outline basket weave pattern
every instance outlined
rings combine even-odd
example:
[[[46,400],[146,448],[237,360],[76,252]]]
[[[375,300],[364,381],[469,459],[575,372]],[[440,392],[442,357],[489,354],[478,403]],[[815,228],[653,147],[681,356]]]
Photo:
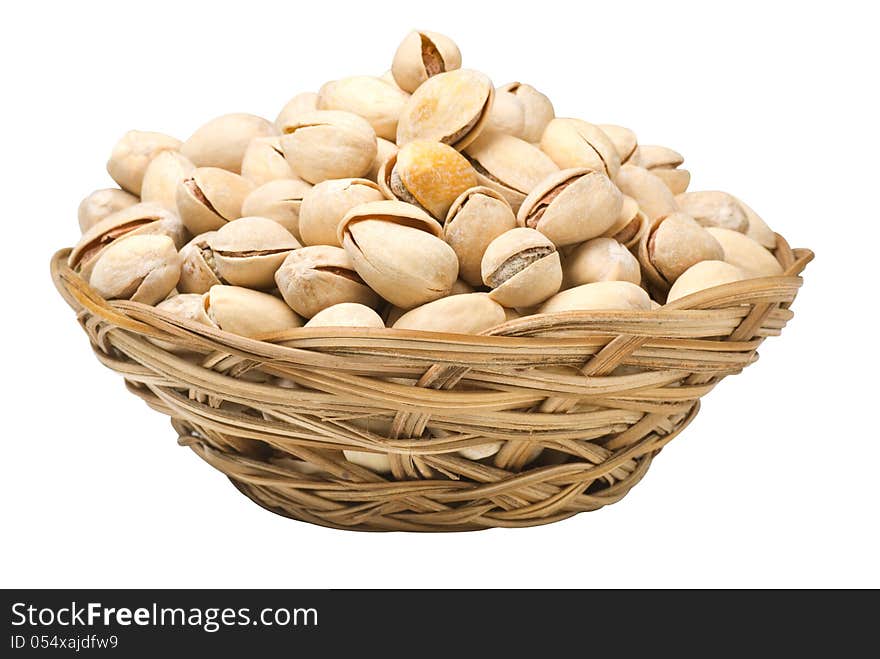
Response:
[[[384,329],[308,328],[255,341],[177,318],[139,303],[104,300],[65,264],[69,250],[61,250],[52,259],[52,279],[87,333],[98,360],[124,377],[129,390],[170,418],[181,443],[231,479],[242,492],[263,507],[292,518],[331,527],[360,530],[447,531],[540,525],[619,501],[644,476],[654,456],[686,427],[699,409],[699,399],[726,375],[737,373],[757,359],[756,350],[766,336],[777,336],[793,315],[789,308],[802,282],[800,274],[813,255],[809,250],[793,249],[779,236],[775,253],[785,272],[783,276],[748,280],[703,291],[651,312],[573,312],[516,319],[478,337]],[[391,457],[392,473],[384,476],[345,460],[340,449],[384,453]],[[503,442],[498,454],[481,460],[466,459],[459,451],[489,442]],[[365,419],[391,429],[382,435],[365,428]],[[304,470],[302,460],[318,468]]]

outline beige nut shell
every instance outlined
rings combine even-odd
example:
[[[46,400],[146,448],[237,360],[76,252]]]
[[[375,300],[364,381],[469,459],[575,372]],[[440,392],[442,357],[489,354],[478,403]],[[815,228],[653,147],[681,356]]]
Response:
[[[677,212],[679,208],[674,196],[664,182],[645,168],[628,164],[621,167],[615,182],[622,193],[633,198],[637,203],[639,207],[652,222],[666,215]]]
[[[562,291],[548,300],[538,309],[538,313],[552,313],[568,311],[608,311],[621,310],[650,311],[652,307],[650,297],[646,291],[633,283],[626,281],[601,281],[582,285]]]
[[[586,168],[605,173],[610,179],[615,180],[620,166],[620,159],[613,143],[599,127],[583,120],[570,118],[555,118],[547,125],[541,139],[541,148],[561,169]]]
[[[143,178],[148,165],[156,155],[165,150],[178,150],[181,146],[181,142],[175,138],[162,133],[145,131],[131,130],[126,133],[114,146],[107,164],[107,171],[116,183],[123,189],[135,195],[140,197]]]
[[[146,168],[142,183],[141,201],[146,202],[155,202],[169,210],[177,213],[176,193],[178,185],[195,171],[195,167],[191,161],[179,152],[167,150],[157,154]]]
[[[290,252],[302,246],[293,235],[277,222],[267,218],[255,216],[240,218],[226,224],[217,231],[210,239],[217,271],[223,280],[233,285],[257,289],[269,289],[275,286],[275,273]]]
[[[485,293],[469,293],[450,296],[422,305],[403,314],[393,325],[394,329],[416,330],[447,333],[478,334],[507,321],[504,308]]]
[[[285,158],[282,150],[279,136],[255,137],[248,145],[243,156],[241,166],[241,175],[255,186],[260,186],[271,181],[282,179],[294,179],[298,178]]]
[[[409,96],[400,89],[387,83],[379,78],[368,76],[353,76],[325,83],[318,91],[317,110],[339,110],[353,113],[366,119],[373,128],[377,136],[389,140],[396,140],[398,119]]]
[[[641,279],[641,270],[637,259],[626,247],[613,238],[599,237],[585,242],[577,246],[567,254],[563,266],[564,280],[567,287],[576,286],[601,281],[628,281],[639,286]]]
[[[254,138],[278,135],[273,123],[256,115],[244,113],[231,113],[214,118],[201,126],[181,145],[180,152],[185,156],[197,167],[216,167],[235,173],[241,173],[242,160],[249,145]]]
[[[721,228],[708,227],[707,231],[720,243],[724,254],[724,261],[737,267],[749,278],[772,276],[779,276],[783,274],[783,268],[771,252],[755,240],[739,232]]]
[[[140,200],[135,195],[118,188],[107,188],[93,191],[80,202],[78,209],[78,219],[81,231],[84,232],[108,216],[120,210],[137,204]]]
[[[562,284],[562,270],[559,254],[551,241],[535,229],[518,227],[508,231],[494,239],[486,248],[481,264],[482,281],[491,288],[490,297],[503,306],[517,308],[530,307],[540,303],[556,293]]]
[[[517,82],[513,82],[500,87],[499,91],[511,94],[521,102],[523,109],[523,129],[520,137],[530,143],[539,143],[546,127],[555,116],[554,108],[549,98],[530,85]]]
[[[227,222],[241,217],[242,202],[253,189],[253,185],[241,176],[223,169],[211,167],[202,167],[196,169],[189,178],[182,181],[177,187],[176,196],[177,207],[181,219],[191,234],[195,235],[220,228]]]
[[[289,125],[296,121],[297,117],[302,114],[313,112],[317,110],[318,93],[313,92],[302,92],[291,98],[285,105],[279,113],[275,121],[275,125],[279,134],[283,133],[284,126]]]
[[[724,252],[719,242],[703,227],[687,214],[675,213],[663,218],[654,225],[647,242],[647,252],[651,264],[667,282],[672,283],[686,270],[696,263],[706,260],[723,260]]]
[[[302,200],[312,186],[306,182],[298,179],[278,179],[266,183],[256,188],[246,196],[242,203],[241,212],[242,216],[259,216],[271,219],[282,225],[302,243],[299,226]]]
[[[737,199],[728,193],[717,191],[693,191],[676,195],[675,200],[681,212],[688,214],[705,227],[718,227],[744,233],[748,228],[748,219],[744,210]]]
[[[378,185],[371,180],[359,178],[324,180],[307,191],[303,197],[299,212],[299,231],[304,245],[328,245],[341,247],[337,231],[339,224],[348,211],[361,204],[373,201],[379,201],[385,198]]]
[[[430,77],[436,74],[455,70],[461,67],[461,54],[456,44],[448,37],[439,33],[427,31],[412,31],[403,40],[395,53],[392,63],[391,74],[398,87],[407,92],[412,93]]]
[[[236,286],[217,285],[212,287],[203,297],[204,308],[211,324],[220,329],[241,336],[255,338],[303,326],[303,320],[281,300],[267,293]]]
[[[146,234],[127,237],[112,244],[99,256],[89,278],[90,285],[105,299],[128,299],[150,305],[154,305],[164,299],[174,288],[179,278],[181,261],[174,242],[167,235]]]
[[[344,302],[327,307],[316,314],[306,323],[304,327],[349,327],[384,328],[385,326],[380,316],[371,308],[362,304],[348,302]]]
[[[196,236],[185,245],[179,252],[182,260],[180,280],[177,285],[178,290],[183,294],[202,294],[208,291],[212,286],[224,283],[216,269],[213,251],[210,246],[211,239],[216,235],[216,230]]]
[[[667,298],[667,304],[691,294],[710,288],[739,281],[746,278],[743,272],[735,266],[725,262],[716,260],[706,260],[695,264],[680,275],[670,289]]]

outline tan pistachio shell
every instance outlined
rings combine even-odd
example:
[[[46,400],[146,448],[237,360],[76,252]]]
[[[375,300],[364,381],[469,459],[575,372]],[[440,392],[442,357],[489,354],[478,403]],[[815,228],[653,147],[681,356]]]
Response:
[[[653,226],[647,241],[647,256],[651,265],[667,282],[672,283],[687,269],[698,262],[706,260],[723,260],[724,252],[720,244],[708,231],[688,215],[681,213],[674,213],[658,220]]]
[[[623,195],[623,201],[620,214],[617,221],[603,235],[607,237],[612,237],[630,250],[636,249],[643,233],[647,231],[650,225],[646,215],[640,209],[637,202],[627,195]]]
[[[141,201],[146,202],[154,202],[176,213],[177,211],[176,194],[177,188],[182,181],[191,176],[195,170],[195,165],[179,152],[170,150],[159,153],[147,166],[142,183]]]
[[[391,461],[387,454],[364,451],[350,450],[342,450],[346,460],[351,463],[365,468],[379,474],[390,474],[392,471]]]
[[[180,250],[181,263],[181,276],[176,288],[183,294],[202,294],[208,291],[212,286],[224,283],[216,267],[213,250],[210,245],[212,238],[216,235],[216,231],[201,234],[195,237]]]
[[[377,154],[371,166],[369,172],[363,177],[378,183],[381,177],[380,174],[382,168],[386,161],[398,153],[399,147],[393,142],[381,138],[377,138]]]
[[[118,211],[137,204],[140,200],[134,195],[119,188],[108,188],[93,191],[80,202],[78,209],[78,220],[81,231],[85,232],[100,221]]]
[[[144,131],[130,130],[114,146],[110,157],[107,163],[107,171],[113,179],[120,187],[136,196],[140,196],[143,178],[148,165],[155,156],[166,150],[178,150],[181,146],[181,142],[175,138],[161,133]]]
[[[317,184],[304,195],[299,214],[299,231],[305,245],[328,245],[341,247],[337,232],[339,224],[348,211],[357,206],[364,203],[383,200],[385,197],[377,184],[367,179],[354,178],[328,180]]]
[[[478,186],[465,191],[455,200],[450,208],[443,226],[443,237],[456,253],[460,264],[459,277],[472,286],[482,286],[481,262],[486,249],[496,237],[516,227],[516,219],[509,204],[500,193],[486,187]]]
[[[707,231],[720,243],[724,253],[724,261],[739,268],[747,278],[751,278],[771,276],[779,276],[783,274],[783,268],[771,252],[755,240],[739,232],[721,228],[708,227]]]
[[[656,168],[676,168],[684,163],[684,158],[679,152],[667,147],[656,145],[640,145],[639,149],[640,165],[646,169],[650,170]]]
[[[224,225],[210,238],[210,245],[213,252],[216,269],[222,279],[232,285],[258,289],[269,289],[275,287],[275,273],[290,252],[299,248],[300,244],[290,232],[278,223],[270,219],[261,217],[242,217]]]
[[[661,180],[662,180],[673,194],[677,195],[686,192],[691,180],[691,175],[688,170],[678,169],[655,168],[650,171]]]
[[[89,278],[90,285],[105,299],[128,299],[150,305],[154,305],[167,297],[177,283],[180,273],[180,257],[173,241],[167,235],[143,234],[124,238],[115,242],[106,248],[97,259]]]
[[[379,78],[368,76],[354,76],[326,83],[318,91],[317,109],[322,110],[340,110],[353,113],[366,119],[373,128],[377,136],[389,140],[396,140],[398,119],[409,96],[397,87],[388,84]]]
[[[280,299],[270,294],[241,287],[234,286],[216,285],[203,295],[203,302],[206,313],[212,325],[222,330],[245,337],[258,337],[302,326],[303,320]]]
[[[461,65],[461,54],[456,44],[448,37],[439,33],[427,31],[412,31],[403,40],[395,53],[392,63],[391,74],[398,87],[407,92],[412,93],[429,78],[438,74],[459,69]]]
[[[361,278],[384,299],[401,308],[409,309],[449,294],[458,274],[458,261],[453,249],[439,237],[443,233],[440,225],[424,211],[403,202],[386,200],[362,204],[349,211],[339,225],[338,236]]]
[[[194,235],[218,229],[228,222],[242,216],[242,202],[253,189],[253,185],[248,181],[239,175],[223,169],[212,167],[200,167],[178,185],[176,193],[177,206],[181,219],[189,231]]]
[[[745,274],[737,267],[726,262],[715,260],[707,260],[696,263],[680,275],[670,289],[667,298],[667,303],[674,301],[702,290],[742,280],[746,278]]]
[[[503,307],[491,299],[487,293],[470,293],[450,296],[424,304],[403,314],[393,325],[394,329],[416,330],[447,333],[476,334],[506,322],[506,318]]]
[[[299,221],[302,201],[305,195],[312,187],[308,182],[297,179],[277,179],[266,183],[256,188],[245,197],[242,203],[241,212],[242,216],[259,216],[271,219],[279,223],[285,228],[298,240],[302,242],[299,227]]]
[[[632,282],[626,281],[601,281],[577,286],[561,292],[550,298],[536,311],[541,314],[568,311],[583,311],[624,310],[651,311],[651,301],[647,292]]]
[[[490,79],[478,71],[460,69],[435,75],[419,87],[406,103],[399,120],[396,142],[400,146],[421,139],[445,143],[460,151],[473,142],[482,131],[488,119],[494,96],[494,88]]]
[[[746,214],[748,221],[748,228],[745,234],[763,246],[769,249],[776,249],[776,234],[757,213],[740,199],[737,200]]]
[[[194,293],[182,293],[167,298],[156,305],[156,309],[170,314],[178,318],[210,326],[211,322],[205,312],[202,295]],[[148,339],[153,343],[165,350],[175,353],[187,352],[175,343],[154,339]]]
[[[484,134],[494,132],[504,133],[521,139],[525,129],[525,109],[521,100],[513,94],[504,90],[496,89],[494,99],[486,125],[484,129]]]
[[[731,195],[720,191],[695,191],[676,195],[675,200],[680,210],[692,217],[705,227],[719,227],[744,233],[748,228],[748,220],[744,211],[737,199]]]
[[[371,308],[362,304],[348,302],[344,302],[327,307],[316,314],[306,323],[304,327],[355,327],[384,328],[385,325],[380,316]]]
[[[628,164],[621,167],[616,180],[616,184],[622,193],[633,198],[641,209],[652,222],[661,217],[678,211],[679,209],[674,196],[664,182],[645,168]]]
[[[555,118],[549,122],[541,138],[541,148],[561,169],[586,168],[604,173],[612,180],[616,179],[620,164],[620,159],[613,143],[599,127],[583,120],[570,118]]]
[[[303,92],[292,97],[285,105],[279,113],[275,121],[276,128],[279,133],[283,133],[284,126],[293,123],[300,114],[313,112],[317,110],[318,94],[313,92]]]
[[[260,186],[271,181],[282,179],[298,179],[284,156],[279,136],[255,137],[249,144],[243,156],[241,167],[241,175],[248,180],[255,186]]]
[[[522,308],[539,304],[556,293],[562,284],[562,271],[559,253],[553,243],[545,236],[534,229],[518,227],[508,231],[494,239],[486,248],[481,264],[481,273],[484,284],[493,289],[489,295],[493,300],[506,307]]]
[[[343,303],[355,303],[370,307],[379,306],[378,296],[367,286],[355,270],[352,260],[342,248],[323,245],[302,247],[290,253],[275,274],[275,281],[281,294],[288,305],[303,317],[310,318],[329,307]]]
[[[578,243],[601,235],[617,222],[620,215],[623,202],[622,194],[606,175],[600,172],[582,168],[553,172],[537,184],[523,202],[517,215],[517,225],[537,229],[559,247]]]
[[[580,244],[567,254],[563,264],[564,284],[569,287],[601,281],[628,281],[639,286],[641,279],[641,270],[637,259],[625,246],[612,238],[598,237]]]
[[[241,170],[242,160],[249,145],[254,138],[273,136],[279,133],[272,122],[256,115],[244,113],[231,113],[214,118],[197,129],[180,147],[180,152],[185,156],[197,167],[217,167],[238,174]]]
[[[598,126],[608,137],[614,146],[619,158],[621,164],[626,164],[635,155],[639,146],[636,134],[631,130],[622,126],[610,124],[599,124]],[[640,159],[640,154],[635,157]]]
[[[520,101],[523,107],[523,129],[519,137],[531,143],[539,143],[546,127],[555,116],[555,112],[552,103],[548,97],[530,85],[517,82],[513,82],[500,87],[498,90],[511,94]]]
[[[466,190],[477,185],[477,174],[466,158],[450,146],[437,142],[417,140],[405,145],[387,159],[380,170],[379,186],[388,198],[395,198],[422,208],[436,219],[442,220],[457,197]]]

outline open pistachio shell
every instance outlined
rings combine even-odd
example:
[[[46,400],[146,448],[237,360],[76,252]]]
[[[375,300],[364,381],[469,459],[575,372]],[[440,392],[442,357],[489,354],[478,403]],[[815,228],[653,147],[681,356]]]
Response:
[[[481,271],[483,282],[492,289],[490,297],[503,306],[517,308],[528,307],[541,303],[559,290],[562,282],[562,271],[559,253],[553,243],[545,236],[534,229],[518,227],[508,231],[494,239],[487,247],[481,263]]]
[[[617,221],[602,235],[613,238],[631,250],[636,248],[643,233],[648,230],[650,223],[646,216],[639,207],[637,202],[627,195],[623,195],[623,201]]]
[[[724,261],[737,267],[749,278],[772,276],[778,276],[783,274],[783,268],[772,253],[755,240],[746,235],[739,232],[721,228],[708,227],[707,231],[720,243],[724,253]]]
[[[645,168],[628,164],[621,167],[616,180],[616,184],[622,193],[633,198],[641,209],[652,222],[661,217],[678,211],[679,209],[674,196],[665,183]]]
[[[214,252],[210,245],[211,240],[216,234],[216,230],[196,236],[180,250],[181,263],[181,275],[177,287],[180,292],[186,294],[202,294],[208,291],[212,286],[224,283],[216,267]]]
[[[373,128],[377,136],[389,140],[396,139],[398,119],[409,96],[398,88],[390,85],[379,78],[367,76],[354,76],[325,83],[318,92],[317,109],[322,110],[339,110],[353,113],[366,119]]]
[[[605,174],[592,170],[580,168],[554,172],[539,182],[523,202],[517,215],[517,225],[537,229],[559,247],[578,243],[601,235],[618,221],[623,201],[621,193]]]
[[[613,143],[599,127],[582,120],[569,118],[555,118],[549,122],[541,138],[541,148],[561,169],[578,168],[586,168],[605,173],[610,179],[615,180],[620,166],[620,159]]]
[[[248,180],[255,186],[260,186],[271,181],[281,179],[298,179],[285,158],[280,143],[280,137],[275,136],[253,138],[244,153],[241,165],[241,175]]]
[[[684,163],[684,157],[679,153],[667,147],[652,145],[640,145],[638,149],[638,162],[632,163],[642,166],[650,171],[664,182],[673,194],[677,195],[686,191],[690,181],[690,172],[678,168]]]
[[[284,126],[294,123],[298,115],[313,112],[317,109],[318,94],[313,92],[303,92],[295,96],[288,101],[279,113],[275,121],[276,128],[279,133],[283,133]]]
[[[242,217],[222,226],[210,240],[217,272],[229,284],[257,289],[269,289],[275,286],[275,273],[290,252],[302,246],[293,235],[278,223],[270,219],[261,217]]]
[[[211,167],[200,167],[178,185],[176,193],[177,208],[182,221],[193,235],[219,229],[227,222],[241,217],[242,204],[247,195],[253,190],[253,185],[241,176],[223,169]]]
[[[627,281],[639,285],[641,281],[641,271],[638,261],[626,247],[612,238],[598,237],[580,244],[567,254],[563,265],[564,283],[569,287],[601,281]]]
[[[195,165],[179,152],[170,150],[159,153],[148,165],[143,178],[141,196],[142,202],[155,202],[169,210],[177,213],[176,194],[178,185],[194,173]]]
[[[243,113],[233,113],[214,118],[198,128],[180,148],[180,152],[185,156],[197,167],[216,167],[235,173],[240,173],[243,157],[249,145],[254,138],[277,135],[277,130],[271,122],[259,116]]]
[[[640,158],[636,153],[639,146],[636,134],[631,130],[625,127],[611,124],[599,124],[598,126],[608,137],[614,146],[619,158],[621,164],[626,164],[635,155]]]
[[[695,264],[680,275],[670,289],[667,298],[668,303],[699,291],[717,286],[742,280],[746,278],[743,272],[735,266],[725,262],[716,260],[706,260]]]
[[[306,323],[304,327],[361,327],[384,328],[385,325],[380,316],[371,308],[362,304],[345,302],[330,306],[317,313]]]
[[[305,194],[313,187],[306,182],[298,179],[278,179],[264,184],[256,188],[245,197],[242,203],[241,214],[245,216],[257,216],[269,218],[279,223],[292,234],[297,240],[302,241],[299,228],[299,221],[302,201]]]
[[[538,313],[553,313],[567,311],[583,311],[624,310],[647,311],[651,310],[651,301],[647,292],[635,284],[627,281],[602,281],[582,285],[562,291],[549,299],[538,309]]]
[[[213,325],[222,330],[247,337],[258,337],[302,326],[303,320],[281,300],[270,294],[235,286],[216,285],[203,295],[203,302],[206,314]]]
[[[748,228],[748,220],[744,210],[737,199],[731,195],[718,191],[695,191],[676,195],[675,200],[681,211],[689,215],[702,225],[708,227],[719,227],[744,233]]]
[[[377,184],[367,179],[349,178],[328,180],[317,184],[304,195],[299,214],[299,231],[305,245],[328,245],[341,247],[337,233],[338,226],[345,214],[353,208],[361,204],[385,199]]]
[[[511,94],[521,102],[523,109],[523,129],[519,137],[531,143],[539,143],[546,127],[555,116],[554,108],[548,97],[529,85],[518,82],[513,82],[500,87],[498,91]]]
[[[155,156],[166,150],[178,150],[181,146],[181,142],[177,139],[161,133],[132,130],[126,133],[116,144],[107,163],[107,171],[116,183],[125,190],[140,197],[143,178],[148,165]]]
[[[78,208],[78,219],[81,231],[84,232],[111,214],[139,203],[138,197],[118,188],[97,189],[82,200]]]
[[[450,207],[457,197],[466,190],[477,185],[477,174],[467,159],[450,146],[437,142],[417,140],[405,145],[387,159],[380,170],[379,185],[387,197],[396,198],[421,208],[438,220],[444,219]]]
[[[506,319],[503,307],[484,293],[471,293],[450,296],[422,305],[402,315],[392,326],[396,329],[405,329],[447,333],[478,334],[483,331],[504,323]]]
[[[696,263],[706,260],[723,260],[724,252],[719,242],[703,227],[688,215],[681,213],[674,213],[658,220],[654,225],[647,240],[647,257],[652,267],[669,283],[674,282],[683,272]]]
[[[431,140],[447,144],[458,150],[462,150],[474,141],[483,129],[488,118],[494,96],[494,88],[490,79],[482,73],[471,70],[460,69],[434,76],[419,87],[411,96],[404,107],[398,123],[397,140],[399,147],[418,139]]]
[[[128,299],[150,305],[154,305],[164,299],[176,285],[180,274],[180,257],[172,239],[165,235],[143,234],[124,238],[107,247],[97,259],[89,279],[90,285],[106,299]]]
[[[399,147],[393,142],[381,138],[377,138],[377,153],[368,173],[363,177],[378,183],[381,177],[380,174],[382,167],[388,159],[395,155],[399,151]]]
[[[461,68],[461,54],[456,44],[449,38],[439,33],[426,31],[412,31],[403,40],[397,50],[393,59],[391,73],[399,88],[411,94],[431,76]]]

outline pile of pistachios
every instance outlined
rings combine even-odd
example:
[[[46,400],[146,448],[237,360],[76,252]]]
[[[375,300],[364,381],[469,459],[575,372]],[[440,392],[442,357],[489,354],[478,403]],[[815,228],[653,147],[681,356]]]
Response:
[[[413,31],[401,42],[385,75],[347,77],[324,84],[316,93],[298,93],[283,107],[274,122],[251,114],[227,114],[208,121],[184,141],[156,132],[128,131],[114,147],[106,169],[120,188],[96,190],[78,207],[82,238],[69,257],[69,265],[106,299],[130,299],[235,334],[257,337],[300,326],[393,328],[476,334],[523,315],[578,310],[649,310],[711,286],[783,272],[771,252],[776,236],[753,210],[732,195],[720,191],[687,192],[691,177],[678,153],[666,147],[640,145],[631,129],[556,116],[550,99],[531,85],[515,82],[497,88],[483,72],[461,68],[461,52],[450,38],[433,32]]]

